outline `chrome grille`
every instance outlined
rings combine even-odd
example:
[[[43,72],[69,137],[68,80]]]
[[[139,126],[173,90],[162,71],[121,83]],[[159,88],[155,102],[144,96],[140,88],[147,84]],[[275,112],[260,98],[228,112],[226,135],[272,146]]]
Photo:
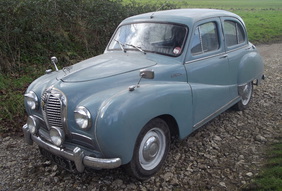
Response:
[[[47,118],[48,123],[50,127],[53,126],[61,128],[63,128],[61,114],[62,109],[61,107],[61,103],[59,99],[52,95],[50,95],[48,100],[46,104],[46,110],[45,110]]]
[[[60,128],[64,128],[64,120],[63,120],[66,116],[65,112],[66,106],[66,98],[62,92],[57,89],[51,87],[44,91],[44,92],[41,97],[41,101],[42,111],[43,117],[46,123],[47,128],[50,129],[52,126]]]

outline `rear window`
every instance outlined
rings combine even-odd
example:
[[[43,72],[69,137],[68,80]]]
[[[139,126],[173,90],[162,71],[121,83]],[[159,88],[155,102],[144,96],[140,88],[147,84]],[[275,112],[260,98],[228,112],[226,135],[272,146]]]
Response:
[[[244,31],[241,25],[241,24],[238,23],[233,21],[224,21],[224,32],[225,36],[226,44],[228,47],[233,46],[239,44],[241,44],[245,42],[246,36]]]

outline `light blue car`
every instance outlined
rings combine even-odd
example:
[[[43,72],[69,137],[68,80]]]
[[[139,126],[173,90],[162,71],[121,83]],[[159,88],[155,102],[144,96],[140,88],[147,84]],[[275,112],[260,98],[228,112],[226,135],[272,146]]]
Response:
[[[46,70],[46,74],[34,81],[28,88],[25,94],[25,107],[29,116],[27,122],[23,127],[25,141],[30,144],[34,142],[38,145],[42,154],[67,169],[82,172],[87,167],[98,169],[103,168],[107,169],[124,166],[128,173],[140,180],[147,179],[159,171],[168,154],[170,143],[172,137],[183,139],[200,127],[224,111],[233,106],[238,110],[245,110],[250,102],[253,90],[253,85],[258,85],[264,77],[263,73],[264,67],[262,60],[254,45],[248,41],[247,33],[243,20],[238,16],[227,11],[206,9],[178,9],[142,14],[125,19],[118,27],[103,54],[59,70],[56,65],[57,61],[55,57],[51,58],[55,70]]]

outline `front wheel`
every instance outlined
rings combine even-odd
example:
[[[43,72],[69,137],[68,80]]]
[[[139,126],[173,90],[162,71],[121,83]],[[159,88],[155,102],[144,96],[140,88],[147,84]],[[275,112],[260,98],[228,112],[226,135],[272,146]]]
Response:
[[[253,91],[253,84],[254,83],[250,82],[245,85],[240,87],[239,89],[239,93],[241,97],[241,99],[238,103],[237,102],[234,106],[235,109],[239,111],[241,111],[245,110],[248,106],[251,100],[252,95]]]
[[[144,180],[149,178],[160,170],[167,156],[170,145],[170,133],[168,125],[162,119],[156,118],[147,123],[141,131],[137,139],[134,150],[133,157],[130,163],[125,166],[126,169],[131,175],[140,180]]]

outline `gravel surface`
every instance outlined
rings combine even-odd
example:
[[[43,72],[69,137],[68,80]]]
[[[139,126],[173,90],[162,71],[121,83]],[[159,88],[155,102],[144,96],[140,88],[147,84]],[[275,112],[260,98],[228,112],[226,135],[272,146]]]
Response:
[[[66,171],[42,157],[36,145],[28,146],[24,141],[22,136],[4,137],[0,137],[0,190],[93,190],[172,190],[240,190],[244,185],[249,183],[255,175],[257,175],[265,157],[264,151],[270,143],[277,141],[277,138],[282,135],[281,128],[282,130],[282,85],[282,67],[281,56],[282,44],[274,44],[270,45],[260,45],[258,48],[265,61],[265,73],[267,77],[263,84],[255,88],[252,102],[249,109],[243,112],[238,112],[231,110],[226,111],[199,130],[182,141],[173,141],[169,156],[166,163],[163,168],[158,174],[146,181],[141,182],[127,176],[121,168],[110,170],[91,171],[80,174],[74,174]]]

